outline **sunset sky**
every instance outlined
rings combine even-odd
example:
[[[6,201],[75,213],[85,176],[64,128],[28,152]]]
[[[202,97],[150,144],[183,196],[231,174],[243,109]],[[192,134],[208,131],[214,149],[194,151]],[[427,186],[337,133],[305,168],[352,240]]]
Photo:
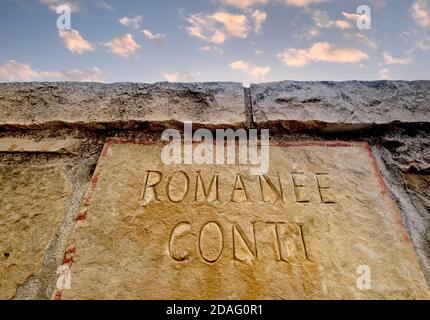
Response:
[[[209,0],[160,0],[156,1],[110,0],[2,0],[0,6],[0,81],[93,81],[100,82],[215,81],[237,81],[245,83],[287,80],[375,80],[382,79],[405,80],[430,80],[430,0]],[[56,7],[66,3],[71,9],[71,30],[58,30]],[[356,27],[357,9],[361,4],[371,7],[371,30],[361,30]]]

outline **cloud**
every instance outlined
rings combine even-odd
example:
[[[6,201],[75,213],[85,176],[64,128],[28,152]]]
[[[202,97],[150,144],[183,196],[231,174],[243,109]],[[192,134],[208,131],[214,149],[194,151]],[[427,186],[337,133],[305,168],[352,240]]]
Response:
[[[306,12],[312,12],[312,18],[316,27],[323,28],[330,28],[332,25],[332,23],[326,11],[319,10],[311,11],[310,10]]]
[[[347,29],[352,28],[351,24],[347,21],[343,20],[336,20],[335,22],[334,20],[334,25],[339,28],[342,29]]]
[[[282,1],[288,5],[298,7],[306,7],[313,4],[317,4],[329,1],[330,0],[284,0]]]
[[[310,39],[320,35],[321,33],[321,29],[327,29],[336,28],[342,30],[346,30],[354,28],[350,21],[352,17],[347,14],[343,13],[343,17],[347,19],[342,19],[332,20],[329,15],[327,11],[315,9],[305,8],[303,12],[310,14],[314,23],[314,25],[309,28],[306,32],[302,32],[294,35],[296,38],[303,39]],[[354,21],[356,18],[354,15]]]
[[[410,29],[399,34],[402,40],[408,43],[414,42],[413,43],[413,47],[407,51],[408,56],[409,55],[413,54],[416,50],[421,50],[425,51],[430,50],[430,36],[425,29],[423,30],[415,28],[410,28]]]
[[[135,16],[130,18],[128,17],[124,17],[118,20],[121,25],[128,27],[130,27],[137,30],[140,28],[140,24],[143,20],[143,17],[141,16]]]
[[[67,5],[73,13],[79,10],[79,5],[77,1],[65,0],[40,0],[41,3],[46,5],[52,10],[56,12],[58,7],[62,5]]]
[[[254,7],[267,4],[267,3],[272,0],[220,0],[221,3],[227,5],[235,7],[242,9],[246,9],[252,7]],[[306,7],[313,4],[316,4],[331,1],[329,0],[278,0],[276,1],[281,2],[291,6],[300,7]]]
[[[212,18],[223,25],[227,33],[233,36],[242,38],[246,37],[248,30],[246,23],[248,19],[243,15],[237,15],[226,12],[217,12],[212,15]]]
[[[82,54],[86,52],[94,51],[94,47],[80,35],[79,31],[71,29],[69,30],[59,30],[59,35],[61,39],[65,45],[67,49],[76,54]]]
[[[143,20],[143,16],[136,16],[132,17],[124,17],[118,20],[121,25],[128,27],[130,27],[136,30],[140,30],[140,32],[148,39],[157,43],[158,44],[163,44],[165,40],[166,36],[163,34],[158,33],[156,34],[152,33],[149,29],[145,29],[141,30],[140,29],[140,25]]]
[[[115,10],[114,9],[110,4],[105,1],[100,1],[99,4],[99,6],[107,10],[111,11]]]
[[[109,42],[104,44],[105,46],[109,48],[111,52],[121,57],[126,58],[137,58],[139,53],[140,45],[136,43],[132,35],[130,34],[126,34],[126,35],[114,38]]]
[[[255,10],[252,15],[252,19],[253,17],[255,27],[254,28],[256,34],[260,33],[262,28],[262,24],[264,23],[267,18],[267,13],[263,11],[259,10]]]
[[[383,52],[384,64],[389,65],[404,65],[412,63],[410,58],[396,58],[391,55],[387,52]]]
[[[370,21],[366,21],[366,20],[371,19],[371,17],[366,15],[367,14],[362,14],[352,13],[342,12],[342,15],[347,19],[356,22],[360,19],[360,21],[365,21],[366,25],[367,24],[370,24]]]
[[[19,63],[14,60],[10,60],[0,66],[0,78],[8,82],[25,81],[32,81],[37,80],[41,78],[40,74],[35,71],[28,65]]]
[[[382,68],[379,72],[380,76],[380,78],[383,80],[388,80],[389,78],[389,70],[385,68],[383,70]]]
[[[320,31],[317,27],[313,26],[312,26],[305,32],[294,34],[294,38],[295,37],[299,39],[310,39],[318,36],[319,34],[320,36]]]
[[[342,15],[349,20],[356,21],[360,18],[361,18],[362,15],[360,14],[354,13],[342,12]]]
[[[239,70],[243,71],[247,73],[252,77],[255,78],[259,78],[263,77],[269,73],[270,71],[270,67],[266,66],[256,66],[252,65],[248,62],[242,60],[238,60],[233,62],[229,65],[231,69],[235,70]]]
[[[253,7],[257,5],[263,5],[269,2],[269,0],[221,0],[221,3],[232,6],[242,9],[247,9],[245,8]]]
[[[29,65],[16,62],[15,60],[10,60],[0,66],[0,79],[9,82],[48,81],[64,81],[103,82],[103,75],[99,68],[85,69],[75,69],[67,71],[46,71],[38,72],[32,69]]]
[[[204,51],[208,52],[212,50],[212,47],[210,46],[203,46],[199,48],[199,51]]]
[[[430,0],[416,0],[411,7],[410,11],[413,17],[416,21],[421,27],[426,28],[430,27]]]
[[[342,48],[336,48],[335,45],[325,42],[318,42],[308,49],[297,49],[293,48],[284,50],[282,53],[278,54],[278,58],[285,64],[291,67],[301,67],[313,62],[349,63],[357,63],[370,57],[364,52],[356,49]]]
[[[179,71],[177,72],[167,72],[161,73],[161,74],[165,80],[172,82],[190,82],[195,81],[201,76],[201,72],[194,73],[190,73],[186,71]]]
[[[344,20],[331,20],[328,15],[329,14],[325,11],[320,10],[316,10],[312,12],[312,17],[315,24],[315,27],[320,28],[331,28],[335,27],[341,29],[348,29],[352,27],[350,23],[348,21]]]
[[[220,54],[218,55],[223,55],[224,53],[224,51],[220,48],[217,46],[213,46],[205,45],[207,46],[203,46],[197,49],[200,51],[205,52],[214,52]]]
[[[385,6],[387,1],[385,0],[372,0],[372,4],[377,8],[381,8]]]
[[[364,15],[354,13],[342,12],[343,19],[331,20],[327,12],[320,10],[312,10],[308,9],[305,11],[312,13],[312,17],[314,21],[315,25],[308,30],[305,34],[299,37],[309,39],[319,35],[322,28],[328,29],[331,28],[337,28],[343,30],[348,30],[353,28],[352,22],[356,22],[360,19],[367,19],[368,17]],[[344,33],[344,36],[348,38],[355,38],[355,40],[372,48],[373,49],[377,49],[377,44],[373,41],[368,38],[365,34],[361,33]]]
[[[166,38],[164,34],[162,34],[156,33],[158,34],[153,34],[150,30],[146,29],[145,28],[142,32],[146,38],[147,38],[152,41],[156,42],[158,44],[162,44],[165,42],[165,38]]]
[[[420,39],[422,40],[418,40],[416,43],[417,48],[418,48],[424,51],[430,50],[430,39]]]
[[[252,66],[250,70],[248,71],[251,76],[255,78],[258,78],[263,77],[269,73],[270,71],[270,67],[266,66]]]
[[[75,69],[67,71],[49,71],[40,73],[45,80],[56,81],[68,81],[91,82],[104,82],[104,77],[102,73],[99,68],[95,67],[91,69]]]
[[[292,48],[290,49],[284,50],[284,52],[277,55],[281,60],[283,63],[291,67],[301,67],[306,65],[312,60],[308,52],[308,51],[301,49],[296,49]]]
[[[246,38],[249,32],[249,28],[246,15],[240,14],[233,14],[222,11],[218,11],[211,15],[207,15],[202,13],[192,14],[185,18],[190,25],[186,29],[190,36],[196,37],[219,45],[225,42],[227,38],[233,37]]]
[[[313,27],[309,29],[307,33],[307,37],[311,38],[319,35],[320,33],[320,32],[317,28]]]
[[[345,34],[345,37],[348,38],[352,38],[354,39],[360,43],[365,45],[373,49],[377,49],[378,45],[375,41],[369,38],[363,33],[358,32],[356,33],[349,33]]]
[[[242,60],[237,60],[239,61],[235,61],[231,63],[230,62],[230,67],[234,70],[240,70],[245,71],[249,69],[250,65],[249,63]]]

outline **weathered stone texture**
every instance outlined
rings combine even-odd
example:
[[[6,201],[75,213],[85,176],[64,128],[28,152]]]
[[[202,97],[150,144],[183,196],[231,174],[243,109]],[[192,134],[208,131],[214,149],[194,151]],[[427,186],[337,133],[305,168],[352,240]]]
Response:
[[[0,138],[0,152],[13,152],[36,153],[76,153],[79,148],[79,140],[73,139],[66,139],[62,140],[58,139],[51,139],[47,138],[39,141],[29,138],[24,138],[6,137],[4,138]]]
[[[167,83],[145,84],[120,83],[114,84],[84,83],[40,83],[0,84],[0,126],[23,127],[37,128],[58,123],[73,125],[81,125],[95,127],[112,127],[119,123],[122,128],[141,122],[169,123],[191,121],[197,124],[204,124],[208,126],[239,125],[245,123],[245,114],[243,88],[240,83]]]
[[[280,123],[293,130],[297,128],[321,128],[336,130],[358,129],[373,125],[388,124],[392,122],[412,123],[421,122],[430,122],[430,81],[376,81],[370,82],[358,81],[336,82],[308,82],[284,81],[278,82],[251,85],[251,90],[254,109],[255,122],[262,126],[269,123]]]
[[[10,299],[15,297],[17,288],[25,283],[29,278],[37,275],[42,265],[45,249],[55,234],[56,229],[63,218],[66,210],[66,201],[70,191],[70,186],[61,168],[56,166],[11,166],[0,166],[0,299]]]
[[[412,208],[404,211],[405,221],[409,224],[415,224],[415,228],[420,231],[416,236],[417,238],[416,243],[421,245],[417,246],[421,254],[427,257],[423,262],[430,280],[430,251],[427,249],[430,248],[430,150],[430,138],[427,133],[419,133],[412,136],[404,136],[397,134],[391,135],[382,139],[381,143],[390,153],[390,160],[388,160],[391,170],[399,172],[399,177],[405,188],[408,196],[412,201],[416,215],[412,212]]]
[[[273,146],[270,150],[270,172],[266,178],[249,175],[248,166],[225,165],[211,166],[163,165],[160,160],[162,144],[121,143],[111,143],[100,160],[80,218],[72,237],[68,252],[72,253],[72,289],[61,292],[64,299],[324,299],[382,299],[386,298],[411,299],[429,298],[429,291],[402,223],[397,208],[388,195],[370,152],[366,145],[351,143],[299,143],[287,146]],[[357,289],[357,268],[363,265],[369,266],[371,273],[371,290]],[[219,173],[219,196],[216,202],[215,181],[210,190],[210,184],[215,172]],[[205,192],[198,177],[199,171],[205,185]],[[236,177],[240,171],[243,182]]]

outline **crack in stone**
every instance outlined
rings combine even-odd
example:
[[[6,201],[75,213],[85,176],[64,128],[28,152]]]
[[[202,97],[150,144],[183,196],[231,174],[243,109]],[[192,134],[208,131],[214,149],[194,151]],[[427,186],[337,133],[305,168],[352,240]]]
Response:
[[[244,87],[244,99],[245,109],[246,121],[246,125],[248,129],[251,129],[255,127],[255,125],[253,117],[253,109],[251,92],[251,88]]]

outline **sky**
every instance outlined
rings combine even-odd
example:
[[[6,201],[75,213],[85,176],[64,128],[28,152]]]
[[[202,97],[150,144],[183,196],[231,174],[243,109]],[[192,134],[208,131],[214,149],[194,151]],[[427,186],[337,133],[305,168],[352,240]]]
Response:
[[[430,0],[186,0],[120,0],[0,0],[0,82],[37,81],[146,82],[170,81],[175,82],[238,81],[244,84],[286,80],[314,81],[325,80],[341,81],[348,80],[430,80]],[[70,10],[71,25],[56,9],[65,4]],[[357,10],[361,5],[368,5],[369,15]],[[371,28],[358,28],[364,24]]]

